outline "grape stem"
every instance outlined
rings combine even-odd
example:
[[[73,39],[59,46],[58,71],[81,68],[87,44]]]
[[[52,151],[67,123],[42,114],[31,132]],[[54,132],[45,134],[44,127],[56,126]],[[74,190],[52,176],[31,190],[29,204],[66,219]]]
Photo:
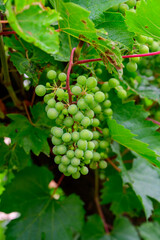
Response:
[[[51,196],[53,198],[57,190],[61,184],[65,176],[63,173],[58,181],[57,185],[53,192]]]
[[[110,164],[116,171],[121,172],[121,169],[118,168],[110,159],[111,158],[107,158],[106,161],[110,163]]]
[[[146,120],[151,121],[156,124],[159,125],[160,125],[160,122],[157,121],[148,117],[147,119],[146,117]]]
[[[141,57],[152,56],[160,54],[160,51],[155,52],[143,54],[138,54],[130,55],[122,56],[122,58],[128,58]],[[91,62],[102,61],[102,59],[100,58],[96,58],[98,59],[88,59],[77,61],[73,64],[75,65],[82,64]]]
[[[73,64],[74,66],[73,61],[74,53],[76,49],[77,48],[73,48],[71,52],[70,61],[69,62],[69,66],[67,72],[66,87],[66,88],[68,92],[69,100],[69,104],[72,104],[72,95],[73,95],[70,88],[70,75]]]

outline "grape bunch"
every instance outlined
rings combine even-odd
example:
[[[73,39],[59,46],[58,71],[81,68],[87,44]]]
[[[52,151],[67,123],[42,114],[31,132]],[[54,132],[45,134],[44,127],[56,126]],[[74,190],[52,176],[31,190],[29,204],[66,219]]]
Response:
[[[57,74],[54,70],[50,70],[47,74],[48,79],[53,79],[54,84],[47,83],[46,86],[40,85],[36,87],[35,91],[38,96],[44,96],[44,102],[47,104],[45,108],[48,118],[53,120],[53,126],[51,129],[53,148],[52,150],[55,156],[54,160],[58,167],[59,171],[68,176],[72,175],[73,179],[78,179],[81,174],[84,175],[88,174],[88,166],[92,169],[100,168],[104,170],[107,166],[106,160],[108,156],[107,154],[109,150],[110,142],[110,136],[108,127],[106,127],[106,118],[112,118],[113,112],[111,108],[111,102],[109,99],[109,91],[114,88],[119,98],[124,99],[127,97],[127,93],[120,84],[119,80],[112,78],[100,85],[95,77],[88,77],[81,75],[72,81],[72,85],[70,86],[72,101],[69,101],[69,97],[68,90],[65,86],[66,82],[66,73],[60,73],[56,81]]]

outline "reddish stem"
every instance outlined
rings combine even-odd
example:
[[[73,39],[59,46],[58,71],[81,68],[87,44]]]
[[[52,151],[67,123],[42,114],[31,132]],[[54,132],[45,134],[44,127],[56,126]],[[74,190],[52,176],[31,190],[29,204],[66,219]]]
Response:
[[[156,124],[159,125],[160,125],[160,122],[157,121],[148,117],[147,119],[146,117],[146,120],[151,121]]]
[[[0,32],[0,35],[5,35],[16,34],[16,32],[14,31],[7,31],[5,32]]]
[[[58,188],[61,184],[61,183],[63,180],[65,176],[66,175],[62,174],[57,184],[57,186],[54,190],[51,196],[53,199],[53,197],[56,192]]]
[[[69,100],[69,104],[72,104],[72,93],[70,87],[70,81],[69,81],[71,69],[72,69],[73,63],[74,51],[75,53],[76,48],[73,48],[71,52],[70,61],[69,62],[69,66],[67,72],[66,87],[66,88],[68,92]]]

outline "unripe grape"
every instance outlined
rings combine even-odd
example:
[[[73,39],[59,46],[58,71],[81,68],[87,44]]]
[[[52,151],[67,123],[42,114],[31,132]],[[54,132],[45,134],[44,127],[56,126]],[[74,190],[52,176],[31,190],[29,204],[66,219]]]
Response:
[[[95,147],[95,143],[93,141],[89,141],[88,144],[87,149],[89,150],[93,150]]]
[[[105,96],[103,92],[99,91],[97,93],[96,91],[94,98],[96,102],[100,102],[99,103],[104,101],[105,100]]]
[[[88,104],[92,103],[94,100],[94,99],[93,95],[89,94],[86,94],[84,98],[85,102]]]
[[[62,145],[58,145],[60,146],[57,146],[57,153],[60,155],[64,155],[65,154],[67,150],[66,146]]]
[[[57,89],[56,92],[57,97],[62,98],[63,100],[64,96],[64,90],[62,89]]]
[[[78,140],[77,144],[78,148],[85,151],[87,148],[87,141],[85,140],[80,140],[82,139]]]
[[[149,49],[148,46],[144,45],[140,45],[139,48],[139,52],[142,54],[149,53]]]
[[[91,89],[93,93],[97,93],[95,92],[99,91],[99,87],[96,87]]]
[[[81,139],[90,141],[93,137],[93,136],[92,132],[86,129],[83,129],[80,133],[80,137]]]
[[[70,160],[65,154],[63,157],[62,155],[61,162],[63,165],[67,165],[70,164]]]
[[[94,111],[92,110],[86,110],[85,112],[85,116],[90,118],[91,120],[94,116]]]
[[[91,122],[89,118],[88,117],[84,117],[81,122],[82,126],[87,127],[89,126]]]
[[[68,114],[68,110],[66,108],[62,110],[62,114],[67,115]]]
[[[71,134],[69,133],[64,133],[62,136],[62,140],[67,143],[68,142],[72,141],[71,140]]]
[[[99,164],[99,168],[104,169],[107,167],[107,162],[105,161],[100,161]]]
[[[89,77],[86,82],[87,87],[90,89],[95,88],[97,85],[97,80],[93,77]]]
[[[116,12],[117,12],[119,7],[119,5],[115,5],[117,6],[114,6],[108,9],[110,10],[107,11]]]
[[[64,108],[64,104],[61,102],[57,102],[55,105],[56,110],[59,112],[63,110]]]
[[[63,173],[65,173],[67,170],[67,166],[61,163],[60,163],[58,167],[59,171]]]
[[[50,101],[49,99],[47,103],[50,108],[54,108],[56,103],[55,99],[51,98]]]
[[[86,164],[90,164],[91,163],[91,159],[83,159],[83,163]]]
[[[56,164],[60,164],[61,162],[61,158],[63,158],[59,155],[57,155],[56,157],[55,155],[54,161]]]
[[[75,142],[77,142],[78,141],[80,137],[79,136],[79,132],[74,132],[70,135],[72,136],[72,140]]]
[[[93,156],[92,160],[95,161],[97,161],[98,162],[101,158],[100,154],[97,152],[93,152]]]
[[[119,85],[119,81],[117,79],[113,78],[111,78],[111,80],[110,78],[108,83],[110,88],[114,88],[118,86]]]
[[[97,106],[93,108],[93,110],[96,114],[100,114],[102,110],[101,106],[99,105],[97,105]]]
[[[78,111],[73,117],[74,121],[80,122],[84,117],[85,116],[81,113],[83,112]]]
[[[86,159],[92,159],[93,157],[93,152],[89,150],[87,150],[86,152],[85,150],[84,157]]]
[[[58,155],[57,147],[59,146],[54,146],[52,149],[53,154]]]
[[[69,159],[70,157],[70,159],[74,157],[74,151],[72,150],[68,150],[66,154]]]
[[[125,3],[131,8],[134,7],[136,4],[136,0],[129,0]]]
[[[53,136],[51,140],[53,145],[58,145],[62,144],[62,140],[54,136]]]
[[[58,117],[58,113],[56,109],[54,108],[50,108],[49,110],[48,108],[47,114],[48,118],[54,120],[52,119],[56,119]]]
[[[72,174],[72,176],[75,180],[76,179],[80,178],[80,172],[77,171],[76,173]]]
[[[76,105],[74,104],[73,104],[68,107],[68,111],[71,115],[75,115],[78,111],[78,109]]]
[[[54,94],[52,93],[48,94],[46,94],[43,99],[44,99],[44,102],[47,103],[48,103],[48,101],[54,97]]]
[[[83,76],[79,76],[77,79],[77,83],[83,86],[86,85],[86,80],[87,80],[85,76],[81,75]]]
[[[73,174],[77,172],[77,168],[71,165],[70,164],[67,168],[68,173]]]
[[[65,119],[64,118],[64,115],[62,113],[57,117],[61,120]]]
[[[105,149],[109,146],[109,142],[105,141],[100,141],[99,145],[101,147],[99,148]]]
[[[137,63],[139,63],[140,59],[140,57],[133,57],[132,59],[131,57],[131,61]]]
[[[93,149],[97,149],[99,146],[98,141],[95,140],[91,141],[95,144],[95,148]]]
[[[76,149],[75,152],[75,156],[78,158],[82,158],[84,154],[84,152],[80,149]]]
[[[111,107],[111,101],[109,100],[105,100],[103,103],[103,107],[107,108]]]
[[[105,93],[106,93],[110,91],[110,87],[108,82],[106,82],[102,85],[101,90]]]
[[[108,128],[104,128],[102,131],[103,135],[106,137],[110,136],[109,135],[109,129]]]
[[[74,95],[80,95],[80,94],[82,90],[79,86],[74,86],[71,91]]]
[[[89,171],[87,167],[85,166],[83,166],[80,171],[81,171],[82,176],[83,175],[87,175]]]
[[[66,81],[67,75],[65,73],[61,73],[58,75],[58,79],[62,82]]]
[[[91,162],[91,164],[89,165],[91,169],[97,169],[98,166],[96,162]]]
[[[95,118],[94,117],[92,124],[93,127],[98,127],[100,123],[99,119]]]
[[[52,127],[51,130],[51,132],[55,137],[60,138],[62,137],[63,133],[63,129],[56,127]]]
[[[63,122],[66,127],[70,127],[73,126],[74,122],[74,120],[70,117],[66,117],[64,121],[65,122]]]
[[[75,156],[72,160],[71,158],[71,162],[72,166],[77,167],[80,163],[80,159],[76,157]]]
[[[49,70],[47,73],[47,78],[51,80],[56,78],[57,74],[56,71],[52,70]]]
[[[100,137],[100,133],[97,131],[93,131],[93,139],[95,140],[99,138]]]
[[[96,71],[96,73],[98,76],[102,74],[102,69],[101,68],[97,68]],[[118,7],[117,5],[117,9],[118,11]]]
[[[106,109],[104,110],[104,114],[108,116],[112,116],[113,114],[113,112],[111,108]]]
[[[38,94],[36,95],[41,97],[44,96],[46,94],[46,90],[45,86],[41,85],[38,85],[35,89],[35,93]]]
[[[120,92],[119,90],[117,94],[120,99],[125,99],[127,96],[127,92],[124,90],[120,90]]]
[[[83,100],[82,98],[78,100],[77,105],[79,108],[80,109],[82,109],[83,110],[88,108],[84,100],[84,98]]]
[[[152,52],[157,51],[158,51],[159,47],[159,43],[155,41],[154,40],[151,46],[150,45],[151,51],[154,51]]]
[[[143,35],[138,35],[137,37],[137,41],[142,44],[146,43],[147,41],[147,37]]]
[[[147,42],[150,46],[152,44],[154,40],[152,39],[154,38],[149,37],[147,38]]]
[[[119,7],[119,11],[123,14],[125,14],[126,10],[129,10],[129,8],[127,4],[120,4]]]
[[[133,62],[128,62],[126,66],[127,70],[130,72],[135,72],[137,69],[137,64]]]

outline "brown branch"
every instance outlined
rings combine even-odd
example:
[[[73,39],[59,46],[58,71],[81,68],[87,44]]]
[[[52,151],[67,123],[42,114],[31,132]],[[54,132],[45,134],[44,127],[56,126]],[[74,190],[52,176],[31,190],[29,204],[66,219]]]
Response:
[[[29,121],[31,125],[35,127],[36,125],[32,122],[29,112],[27,108],[27,106],[24,100],[23,103],[27,116]]]
[[[57,190],[61,184],[65,176],[66,175],[62,174],[58,182],[56,187],[53,192],[51,196],[53,198]]]
[[[116,171],[121,172],[121,169],[118,168],[110,159],[111,158],[107,158],[106,161],[110,163],[111,166],[112,164],[112,166]]]
[[[0,35],[5,35],[3,36],[7,35],[16,34],[16,32],[14,31],[5,31],[7,32],[4,31],[2,32],[0,32]]]

